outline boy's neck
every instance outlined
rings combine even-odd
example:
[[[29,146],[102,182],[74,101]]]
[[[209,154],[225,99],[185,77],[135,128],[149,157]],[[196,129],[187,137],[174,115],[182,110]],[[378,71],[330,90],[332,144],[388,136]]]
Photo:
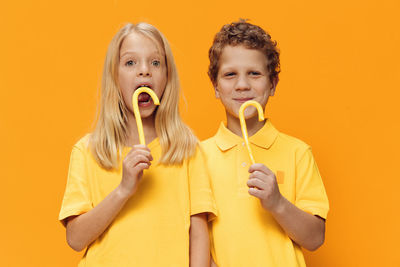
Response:
[[[127,129],[128,131],[128,137],[126,146],[132,146],[140,143],[139,137],[138,130],[135,117],[134,118],[133,114],[129,114],[128,117]],[[142,122],[143,128],[146,144],[150,143],[151,141],[157,137],[155,126],[155,118],[153,113],[150,117],[146,118],[142,118]]]
[[[258,116],[256,115],[251,118],[247,119],[246,120],[246,125],[247,129],[248,137],[250,137],[259,131],[265,124],[266,120],[262,121],[258,121]],[[242,134],[240,122],[240,119],[236,117],[231,116],[227,113],[227,128],[232,132],[237,135],[243,138]]]

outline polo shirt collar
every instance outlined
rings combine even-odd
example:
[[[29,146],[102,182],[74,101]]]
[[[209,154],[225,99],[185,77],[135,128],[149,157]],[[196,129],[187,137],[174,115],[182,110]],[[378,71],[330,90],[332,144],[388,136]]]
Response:
[[[272,124],[269,119],[268,119],[264,126],[255,134],[249,138],[249,142],[253,144],[262,148],[267,149],[274,143],[279,132],[276,129]],[[217,146],[223,151],[228,150],[235,146],[245,141],[242,138],[233,133],[226,127],[224,123],[221,123],[215,138]]]

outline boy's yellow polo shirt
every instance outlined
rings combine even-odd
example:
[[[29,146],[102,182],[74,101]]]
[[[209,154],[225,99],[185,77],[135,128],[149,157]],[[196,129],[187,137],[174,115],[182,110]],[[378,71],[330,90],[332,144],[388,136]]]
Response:
[[[148,145],[154,159],[150,168],[145,170],[137,191],[127,202],[115,219],[103,234],[89,246],[79,265],[87,267],[91,266],[96,267],[155,266],[153,267],[167,266],[176,267],[189,266],[189,237],[190,215],[205,212],[215,213],[215,204],[210,187],[209,178],[205,168],[205,159],[199,148],[193,157],[179,166],[166,166],[157,164],[161,154],[161,148],[157,138]],[[87,146],[89,136],[84,136],[73,148],[71,156],[67,185],[59,217],[61,221],[70,216],[85,213],[94,207],[100,202],[113,190],[117,187],[121,180],[122,168],[118,171],[107,171],[100,167],[94,159]],[[130,148],[126,148],[123,152],[123,158],[127,154]]]
[[[304,258],[300,247],[291,240],[268,212],[263,209],[258,199],[248,194],[248,188],[246,184],[249,177],[248,169],[251,164],[247,149],[242,138],[234,134],[222,124],[215,136],[201,143],[207,156],[211,182],[218,211],[218,217],[211,221],[212,245],[212,251],[214,259],[219,267],[262,267],[266,266],[281,267],[305,266]],[[329,207],[326,193],[320,175],[309,146],[297,139],[278,132],[268,120],[263,127],[249,139],[254,158],[257,163],[263,163],[276,174],[281,194],[298,207],[307,212],[326,218]]]

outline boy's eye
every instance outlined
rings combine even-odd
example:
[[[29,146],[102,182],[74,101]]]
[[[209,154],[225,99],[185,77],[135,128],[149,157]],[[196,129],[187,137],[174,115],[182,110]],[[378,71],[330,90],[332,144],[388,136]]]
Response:
[[[152,60],[152,65],[157,67],[161,65],[161,62],[158,60],[154,60],[153,62]]]
[[[128,66],[132,66],[136,63],[132,60],[130,60],[126,62],[125,65]]]
[[[236,74],[233,72],[227,72],[229,73],[225,73],[224,76],[228,77],[233,76]]]
[[[252,71],[248,73],[251,75],[256,76],[257,76],[261,74],[261,73],[256,71]]]

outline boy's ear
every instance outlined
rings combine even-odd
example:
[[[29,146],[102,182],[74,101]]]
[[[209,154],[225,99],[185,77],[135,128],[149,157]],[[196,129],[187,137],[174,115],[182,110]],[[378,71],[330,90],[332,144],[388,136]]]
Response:
[[[213,84],[214,89],[215,93],[215,97],[218,99],[220,98],[219,90],[218,89],[217,84]]]
[[[271,87],[270,96],[274,96],[278,82],[279,82],[279,77],[275,77],[271,82]]]

